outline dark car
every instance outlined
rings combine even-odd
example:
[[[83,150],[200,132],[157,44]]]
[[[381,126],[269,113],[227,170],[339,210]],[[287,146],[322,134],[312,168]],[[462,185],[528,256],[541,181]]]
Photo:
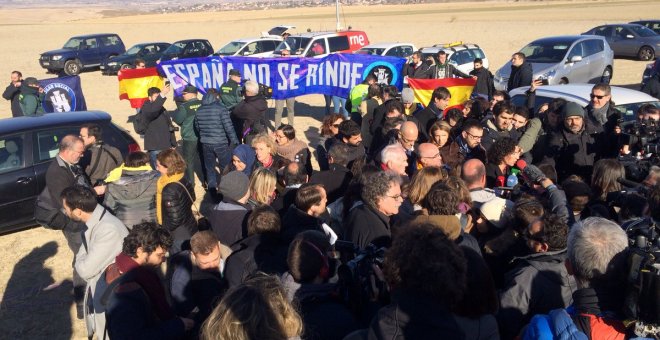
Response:
[[[633,24],[637,24],[642,25],[652,30],[658,34],[660,34],[660,20],[642,20],[638,21],[634,21],[630,23]]]
[[[49,72],[59,74],[63,72],[67,75],[76,75],[84,70],[99,67],[103,61],[113,56],[119,55],[125,52],[125,47],[120,37],[116,34],[90,34],[70,38],[61,49],[49,51],[42,53],[39,60],[41,66]]]
[[[58,154],[59,142],[64,136],[71,134],[78,136],[82,124],[91,122],[99,124],[103,130],[103,139],[105,143],[117,147],[124,156],[133,151],[138,151],[140,147],[127,131],[119,127],[111,122],[111,116],[107,113],[99,111],[83,111],[79,112],[56,113],[39,116],[10,118],[0,120],[0,233],[4,233],[17,230],[35,225],[34,218],[34,203],[37,196],[45,188],[45,174],[53,158]]]
[[[187,40],[181,40],[174,43],[165,50],[158,62],[172,60],[189,58],[206,57],[212,55],[214,52],[213,48],[209,41],[204,39],[189,39]]]
[[[596,27],[582,34],[596,35],[603,36],[607,41],[614,52],[615,56],[636,57],[640,60],[645,61],[652,60],[656,57],[660,56],[660,35],[648,28],[637,24],[610,24]]]
[[[145,61],[146,67],[152,67],[156,65],[156,61],[161,57],[163,53],[171,44],[163,42],[155,42],[153,43],[145,43],[137,44],[128,49],[125,53],[110,58],[104,61],[100,67],[102,74],[106,75],[116,74],[120,69],[133,68],[136,59],[141,59]]]

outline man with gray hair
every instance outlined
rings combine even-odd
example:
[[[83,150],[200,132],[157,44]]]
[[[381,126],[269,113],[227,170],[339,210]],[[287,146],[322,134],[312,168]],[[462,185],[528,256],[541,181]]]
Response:
[[[399,176],[394,173],[386,171],[368,175],[364,185],[361,190],[361,194],[364,204],[354,208],[349,213],[345,226],[347,240],[352,242],[362,249],[366,248],[369,244],[373,244],[377,247],[389,247],[391,240],[390,218],[398,213],[403,199],[401,195],[400,180]]]
[[[399,143],[389,145],[382,149],[380,156],[381,166],[384,170],[388,170],[393,172],[401,176],[407,176],[406,170],[408,166],[408,157],[405,150]]]
[[[522,339],[555,338],[563,338],[579,338],[585,335],[590,339],[624,339],[626,332],[621,311],[624,301],[624,294],[628,238],[624,230],[617,224],[601,217],[591,217],[575,224],[568,235],[566,268],[575,278],[578,288],[573,294],[573,305],[567,309],[559,309],[550,311],[549,315],[537,315],[531,321]]]
[[[232,121],[236,130],[236,134],[239,140],[245,142],[245,138],[248,134],[253,135],[264,132],[266,128],[265,119],[265,113],[268,107],[266,99],[259,92],[259,84],[251,80],[245,81],[245,95],[243,100],[235,106],[231,114]]]

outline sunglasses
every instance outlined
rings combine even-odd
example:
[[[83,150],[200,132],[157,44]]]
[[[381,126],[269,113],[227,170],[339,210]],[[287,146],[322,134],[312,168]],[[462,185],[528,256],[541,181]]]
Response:
[[[605,95],[596,95],[592,93],[593,94],[590,94],[591,99],[598,98],[596,99],[600,99],[599,100],[604,98],[605,97],[607,96]]]

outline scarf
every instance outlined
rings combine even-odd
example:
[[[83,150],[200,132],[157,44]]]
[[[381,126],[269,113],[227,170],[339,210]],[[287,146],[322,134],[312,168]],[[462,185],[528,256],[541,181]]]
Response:
[[[297,139],[293,139],[288,145],[283,146],[277,145],[277,153],[284,158],[290,161],[295,162],[297,153],[308,146],[305,143]]]
[[[114,182],[120,179],[124,170],[129,171],[149,171],[153,170],[151,166],[148,164],[138,167],[128,167],[124,165],[126,164],[121,164],[120,166],[110,171],[107,176],[105,180],[106,183],[109,183]]]
[[[254,150],[249,145],[242,144],[238,146],[233,150],[233,155],[239,158],[241,162],[245,164],[246,166],[242,172],[249,177],[251,174],[256,158],[256,154]]]
[[[598,109],[592,107],[592,115],[594,119],[602,125],[606,123],[608,119],[607,115],[609,108],[610,103],[606,103],[604,106]]]
[[[156,202],[157,222],[162,225],[163,221],[162,218],[162,192],[165,186],[170,183],[177,182],[183,178],[184,173],[175,174],[170,176],[168,175],[164,175],[159,178],[157,182]]]
[[[164,289],[157,274],[151,269],[145,266],[142,266],[130,257],[122,252],[115,259],[115,264],[120,273],[123,274],[133,270],[134,280],[145,292],[151,303],[153,311],[160,320],[169,320],[176,317],[167,301]]]

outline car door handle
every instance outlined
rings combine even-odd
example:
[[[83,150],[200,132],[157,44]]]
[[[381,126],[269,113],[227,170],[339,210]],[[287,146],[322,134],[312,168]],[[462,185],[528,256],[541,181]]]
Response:
[[[23,184],[27,184],[31,183],[33,179],[30,177],[19,177],[21,178],[17,179],[16,183]]]

